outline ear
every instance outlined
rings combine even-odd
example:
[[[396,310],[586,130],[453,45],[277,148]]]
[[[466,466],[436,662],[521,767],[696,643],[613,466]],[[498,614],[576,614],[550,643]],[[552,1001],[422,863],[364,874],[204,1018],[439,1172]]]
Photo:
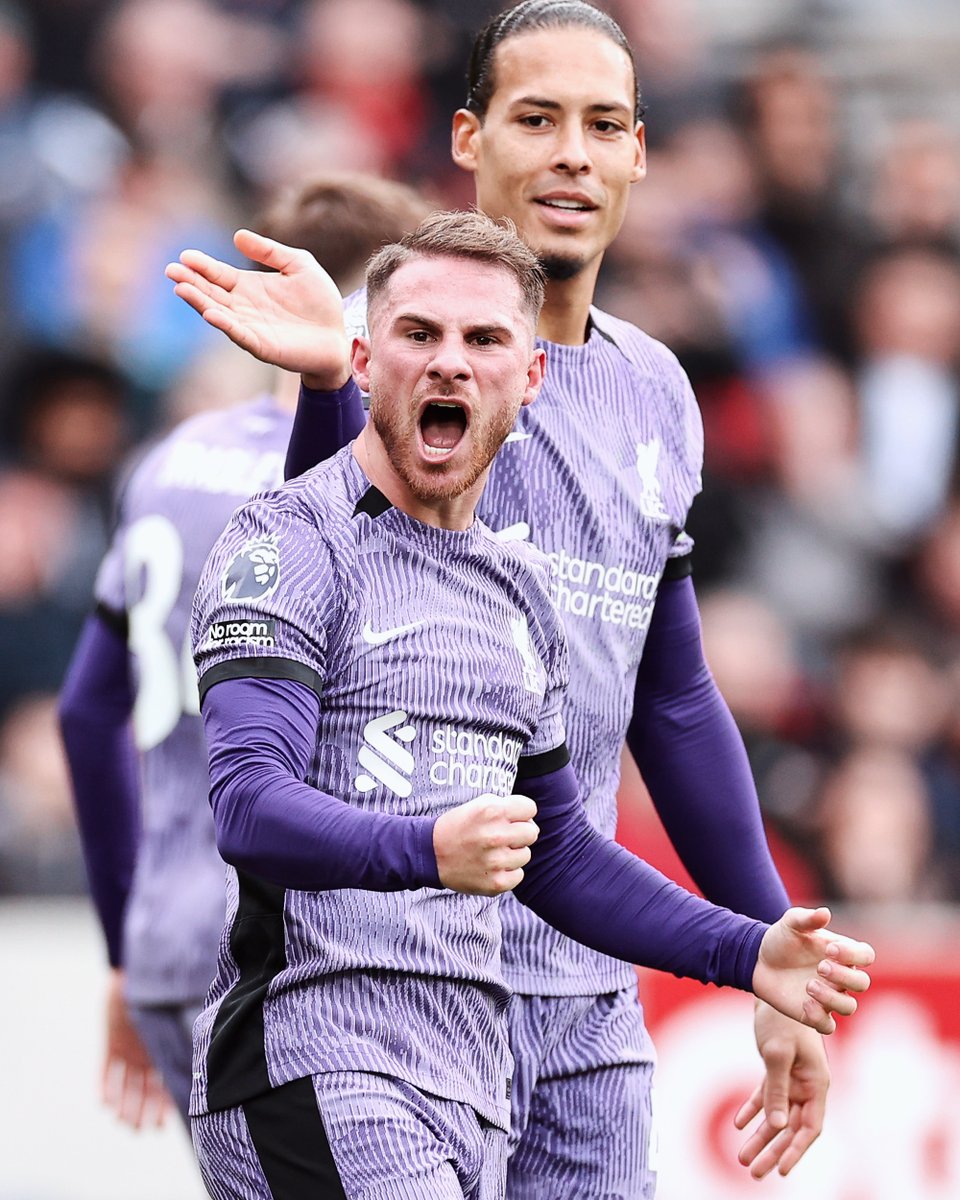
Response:
[[[540,390],[544,379],[546,368],[546,354],[542,348],[535,347],[527,372],[527,385],[521,403],[521,407],[528,405],[535,399]]]
[[[354,338],[351,350],[351,371],[362,392],[369,394],[369,366],[371,358],[371,348],[369,338],[359,336]]]
[[[461,108],[456,111],[453,117],[452,126],[451,154],[454,162],[457,166],[469,172],[475,172],[478,164],[481,125],[479,117],[471,111]]]
[[[645,178],[646,170],[645,127],[642,122],[638,122],[635,130],[636,148],[636,157],[630,182],[637,182]]]

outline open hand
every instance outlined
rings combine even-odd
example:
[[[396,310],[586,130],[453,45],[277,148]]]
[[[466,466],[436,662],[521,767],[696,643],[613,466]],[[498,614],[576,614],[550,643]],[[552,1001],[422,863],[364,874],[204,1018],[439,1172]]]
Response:
[[[837,1026],[833,1014],[850,1015],[858,1009],[855,994],[866,991],[870,983],[869,975],[861,969],[874,961],[874,950],[869,944],[835,933],[827,928],[831,915],[829,909],[790,908],[764,935],[753,977],[753,993],[783,1013],[825,1034],[832,1033]]]
[[[123,972],[115,969],[111,974],[107,998],[107,1019],[106,1044],[102,1074],[101,1097],[104,1104],[113,1111],[121,1122],[137,1130],[146,1127],[163,1125],[172,1102],[159,1074],[149,1056],[130,1017],[123,991]]]
[[[759,1115],[759,1119],[739,1151],[739,1160],[756,1180],[762,1178],[775,1168],[785,1177],[820,1135],[823,1127],[830,1074],[823,1038],[817,1031],[785,1016],[762,1001],[757,1001],[755,1016],[756,1042],[765,1066],[765,1077],[735,1115],[736,1128],[743,1130]]]
[[[307,385],[320,390],[336,390],[350,378],[350,346],[345,333],[340,292],[330,276],[307,250],[293,248],[242,228],[234,236],[235,245],[245,256],[273,270],[263,271],[237,268],[192,248],[182,251],[178,262],[168,264],[164,274],[175,283],[174,293],[199,312],[203,319],[260,360],[302,375]]]

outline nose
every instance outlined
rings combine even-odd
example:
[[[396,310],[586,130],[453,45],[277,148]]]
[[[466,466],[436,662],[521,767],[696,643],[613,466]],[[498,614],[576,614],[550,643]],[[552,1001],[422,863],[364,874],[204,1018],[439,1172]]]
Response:
[[[555,148],[553,169],[559,172],[576,175],[588,173],[592,165],[584,129],[579,121],[568,121],[561,126]]]
[[[463,340],[458,337],[445,337],[437,342],[434,353],[427,367],[428,378],[436,382],[464,381],[472,377],[472,371]]]

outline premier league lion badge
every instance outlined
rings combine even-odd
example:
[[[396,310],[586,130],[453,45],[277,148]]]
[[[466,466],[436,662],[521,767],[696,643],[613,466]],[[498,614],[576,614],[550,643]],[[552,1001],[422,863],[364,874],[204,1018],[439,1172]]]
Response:
[[[255,601],[264,599],[274,591],[280,580],[280,556],[276,538],[269,536],[247,542],[226,568],[222,582],[222,595],[225,600],[238,601],[242,600]]]

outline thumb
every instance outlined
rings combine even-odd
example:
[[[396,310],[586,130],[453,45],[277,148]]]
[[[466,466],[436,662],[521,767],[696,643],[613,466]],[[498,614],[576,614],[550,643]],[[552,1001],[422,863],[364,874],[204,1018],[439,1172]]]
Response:
[[[820,907],[815,909],[796,907],[788,910],[784,915],[784,921],[793,931],[803,934],[815,932],[828,926],[832,915],[830,909],[826,907]]]
[[[517,822],[524,822],[533,820],[537,814],[537,806],[531,798],[520,794],[515,794],[505,798],[505,813],[510,821]]]

